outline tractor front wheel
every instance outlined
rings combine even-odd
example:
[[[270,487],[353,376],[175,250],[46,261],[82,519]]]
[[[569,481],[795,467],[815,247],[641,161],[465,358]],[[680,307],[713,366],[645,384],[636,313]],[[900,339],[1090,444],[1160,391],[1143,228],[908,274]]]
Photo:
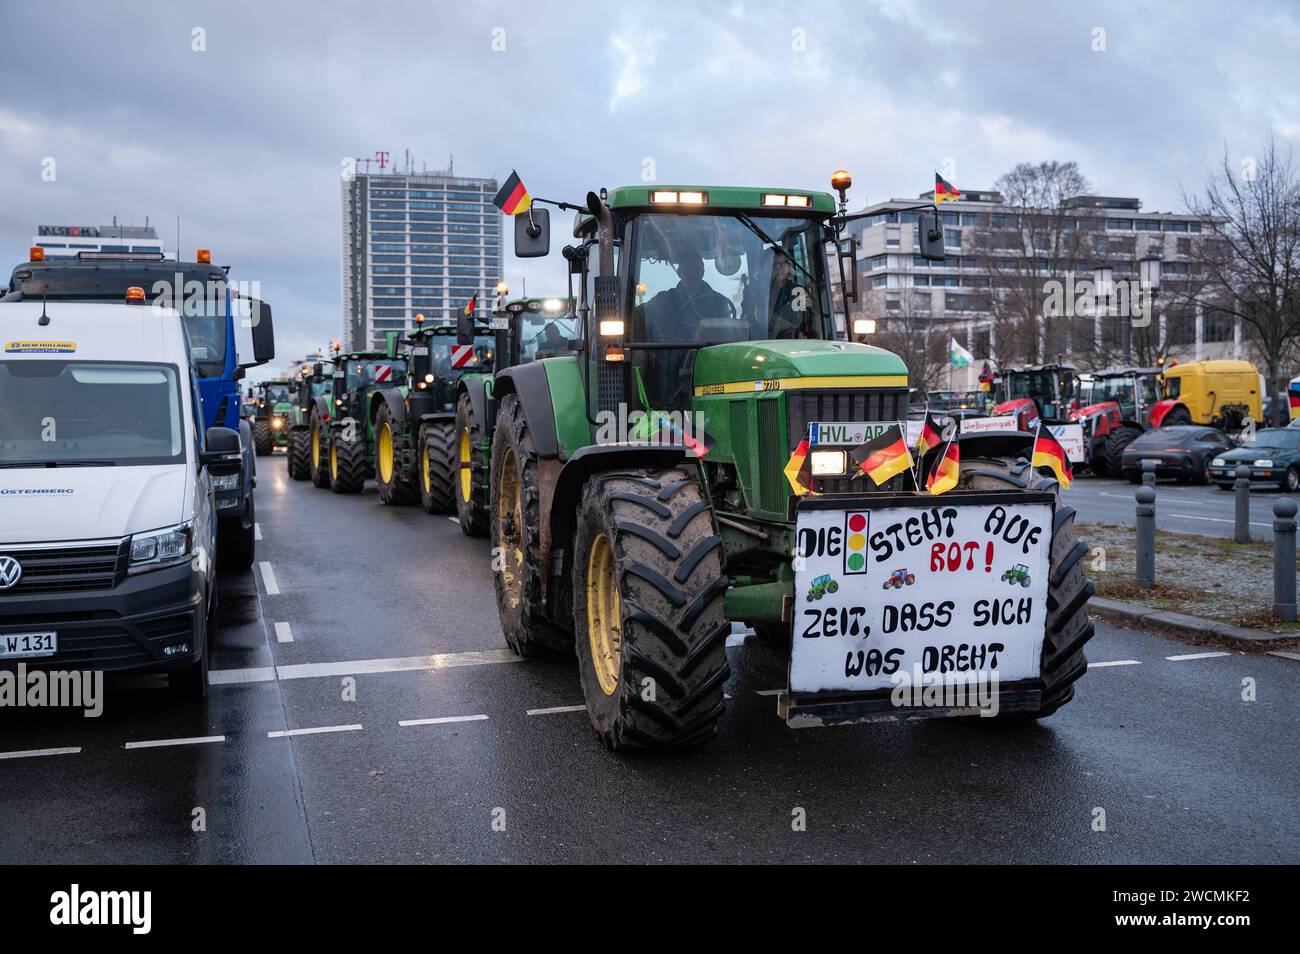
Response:
[[[265,456],[273,453],[274,447],[274,436],[270,421],[265,419],[258,419],[253,422],[253,437],[254,451],[257,456]]]
[[[457,402],[455,423],[457,476],[455,497],[457,515],[461,529],[468,536],[480,537],[488,535],[488,521],[490,509],[490,493],[482,450],[482,430],[474,412],[469,394],[462,394]]]
[[[451,422],[438,421],[422,425],[419,438],[420,458],[417,466],[421,504],[427,514],[448,514],[455,510],[453,491],[454,459],[454,429]]]
[[[415,477],[408,469],[403,469],[402,461],[405,444],[405,427],[396,418],[388,404],[383,403],[377,413],[375,423],[375,475],[380,501],[388,505],[405,505],[413,502],[418,494]]]
[[[311,476],[311,435],[308,430],[298,427],[290,431],[288,437],[287,454],[286,459],[289,479],[300,480],[306,479]]]
[[[309,473],[313,485],[318,488],[325,489],[330,487],[329,453],[329,437],[326,424],[313,412],[310,423],[309,442]]]
[[[1107,437],[1105,443],[1105,457],[1109,474],[1120,475],[1123,471],[1123,451],[1142,433],[1138,428],[1126,425],[1115,429]]]
[[[364,486],[367,472],[364,441],[357,434],[350,440],[345,437],[342,428],[338,428],[331,436],[329,451],[329,463],[330,489],[336,494],[349,494],[362,492]]]
[[[587,712],[597,736],[608,749],[673,750],[697,745],[712,737],[724,708],[723,689],[730,674],[724,644],[731,627],[724,614],[725,577],[722,540],[697,475],[687,468],[602,472],[592,476],[584,487],[574,543],[574,592],[575,642]]]

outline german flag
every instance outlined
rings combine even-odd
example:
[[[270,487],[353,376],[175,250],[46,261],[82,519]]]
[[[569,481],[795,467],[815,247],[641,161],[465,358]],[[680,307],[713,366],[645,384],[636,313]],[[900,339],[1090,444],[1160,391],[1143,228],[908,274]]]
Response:
[[[932,469],[926,481],[926,486],[931,494],[938,495],[954,488],[958,482],[959,470],[959,443],[954,440],[949,442],[943,453]]]
[[[493,199],[494,204],[507,216],[513,216],[527,211],[531,207],[532,199],[519,177],[516,171],[512,170],[511,174]]]
[[[902,429],[898,424],[894,424],[873,439],[854,449],[851,453],[863,473],[870,477],[878,486],[882,485],[892,477],[912,467],[913,463]]]
[[[794,494],[802,496],[811,492],[812,475],[809,454],[809,440],[805,437],[796,447],[784,469],[785,474]]]
[[[477,293],[475,293],[468,302],[463,311],[464,315],[472,317],[475,313],[476,307]]]
[[[1072,471],[1067,454],[1049,430],[1040,426],[1037,431],[1033,448],[1031,464],[1034,468],[1047,467],[1051,469],[1060,483],[1063,489],[1068,489],[1072,480]]]
[[[935,179],[934,200],[936,205],[946,201],[956,200],[961,198],[961,192],[948,182],[936,172]]]
[[[943,428],[937,417],[927,411],[917,445],[917,458],[922,458],[931,450],[937,447],[943,442],[942,433]]]

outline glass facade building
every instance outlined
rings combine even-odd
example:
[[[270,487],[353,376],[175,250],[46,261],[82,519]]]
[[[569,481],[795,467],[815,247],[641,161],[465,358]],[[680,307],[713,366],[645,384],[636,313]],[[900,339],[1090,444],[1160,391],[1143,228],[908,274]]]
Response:
[[[490,301],[503,269],[502,250],[503,215],[491,202],[499,186],[495,179],[457,177],[450,172],[394,173],[357,173],[342,180],[343,230],[343,342],[346,349],[382,348],[387,331],[413,329],[415,314],[422,313],[429,322],[452,321],[475,293],[481,308]]]

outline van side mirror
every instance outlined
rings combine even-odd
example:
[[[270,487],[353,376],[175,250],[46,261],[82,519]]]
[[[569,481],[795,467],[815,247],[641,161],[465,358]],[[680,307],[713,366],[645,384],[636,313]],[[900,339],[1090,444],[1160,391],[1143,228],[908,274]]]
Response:
[[[515,233],[514,238],[516,258],[544,257],[549,254],[550,236],[549,209],[532,207],[528,212],[514,216]]]
[[[205,448],[200,457],[201,465],[208,468],[215,474],[220,475],[238,472],[241,466],[241,442],[239,432],[230,428],[215,426],[207,429],[205,433]]]
[[[940,221],[938,209],[926,209],[919,212],[917,227],[917,238],[921,256],[929,261],[942,261],[945,257],[943,230]]]

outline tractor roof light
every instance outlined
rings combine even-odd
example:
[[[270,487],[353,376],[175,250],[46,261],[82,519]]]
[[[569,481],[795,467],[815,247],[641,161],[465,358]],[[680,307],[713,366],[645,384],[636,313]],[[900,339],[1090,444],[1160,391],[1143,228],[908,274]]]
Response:
[[[549,313],[555,313],[561,311],[564,306],[563,300],[556,298],[548,298],[543,303],[543,310]]]
[[[29,262],[43,262],[45,259],[45,248],[38,246],[31,246],[29,249]]]
[[[143,304],[146,299],[144,289],[139,286],[132,286],[127,289],[125,297],[126,302],[130,304]]]
[[[212,260],[212,254],[210,249],[201,248],[196,250],[196,262],[200,264],[211,264]]]
[[[867,335],[875,333],[876,329],[876,323],[874,319],[862,318],[854,319],[853,326],[853,330],[854,334]]]
[[[708,193],[700,190],[652,190],[650,194],[650,202],[654,204],[678,204],[703,205],[708,203]]]
[[[852,185],[852,178],[849,172],[843,169],[839,169],[832,173],[831,181],[832,189],[841,193],[847,191]]]
[[[422,325],[425,320],[425,316],[421,313],[416,313],[414,320],[417,326]]]
[[[509,292],[509,286],[504,280],[498,282],[495,287],[497,294],[504,295]]]
[[[777,193],[764,193],[761,197],[761,204],[765,207],[776,207],[807,208],[811,207],[811,197],[806,195]]]

